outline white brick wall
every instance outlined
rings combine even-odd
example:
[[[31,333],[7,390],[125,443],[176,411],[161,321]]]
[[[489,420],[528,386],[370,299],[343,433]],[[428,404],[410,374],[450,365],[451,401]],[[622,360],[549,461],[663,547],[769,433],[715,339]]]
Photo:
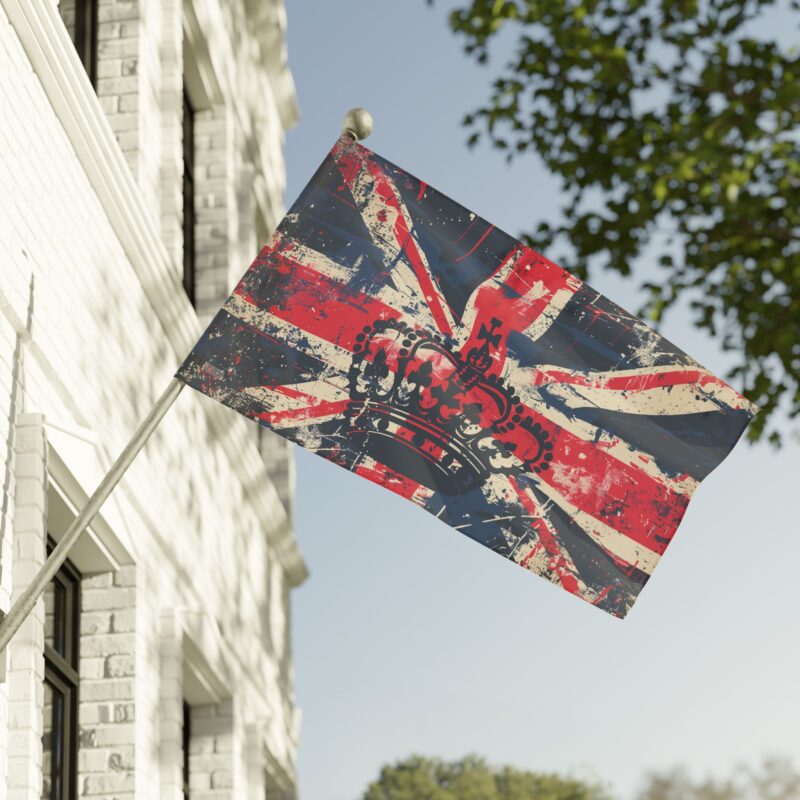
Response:
[[[40,599],[8,648],[7,692],[8,704],[8,732],[7,793],[9,800],[39,800],[41,795],[42,737],[42,709],[44,697],[44,601]],[[44,562],[46,534],[45,516],[46,478],[46,446],[41,426],[34,415],[20,415],[15,438],[15,498],[12,594],[12,602],[18,597]]]
[[[0,442],[4,452],[0,512],[0,609],[5,610],[30,579],[43,556],[46,531],[46,424],[89,431],[98,441],[90,456],[57,452],[82,492],[90,493],[110,459],[117,454],[181,360],[187,329],[199,334],[199,324],[184,300],[171,298],[169,308],[153,301],[175,291],[182,253],[180,207],[180,102],[182,43],[180,0],[100,0],[97,115],[101,107],[133,177],[104,182],[103,128],[66,124],[64,115],[80,109],[89,87],[72,76],[68,35],[54,39],[56,8],[17,0],[0,0],[0,260]],[[163,620],[168,611],[205,612],[217,637],[201,643],[227,683],[232,699],[193,711],[229,728],[212,736],[212,760],[191,755],[210,797],[232,797],[246,786],[243,730],[268,726],[275,769],[292,779],[296,749],[289,649],[284,645],[282,658],[264,637],[264,619],[272,619],[274,630],[287,630],[288,595],[269,593],[267,575],[277,572],[287,584],[303,575],[271,473],[288,503],[285,453],[268,468],[261,459],[254,425],[186,390],[114,494],[107,514],[114,534],[133,562],[117,571],[85,576],[82,582],[79,787],[80,797],[176,798],[177,657],[183,649],[165,650]],[[203,221],[222,230],[218,267],[226,279],[211,278],[216,292],[223,294],[254,208],[241,198],[241,171],[247,163],[267,181],[273,217],[281,204],[283,127],[292,114],[285,76],[242,61],[253,50],[234,37],[234,21],[246,11],[244,3],[195,0],[205,19],[222,20],[210,33],[217,66],[234,57],[244,84],[235,105],[207,112],[224,117],[226,162],[221,166],[207,158],[207,180],[218,182],[226,213]],[[43,609],[41,602],[5,654],[6,680],[0,684],[0,797],[38,799],[41,779]],[[257,119],[248,92],[272,85],[267,119]],[[240,154],[242,124],[253,125],[260,153]],[[144,209],[136,236],[122,230],[137,208]],[[238,19],[235,36],[247,35],[248,26]],[[149,256],[137,242],[150,241]]]
[[[159,730],[160,800],[183,800],[182,748],[183,744],[183,694],[182,667],[183,657],[181,640],[182,632],[178,620],[173,613],[164,613],[161,618],[160,674],[159,695]]]
[[[159,53],[164,33],[172,33],[175,23],[171,20],[162,28],[162,7],[159,0],[98,0],[98,41],[97,92],[115,135],[152,213],[154,223],[160,224],[160,190],[162,73]],[[174,11],[175,3],[164,5],[164,10]]]
[[[195,231],[197,259],[196,302],[200,318],[207,323],[229,292],[229,268],[235,248],[233,234],[238,224],[233,156],[234,116],[230,106],[222,105],[210,109],[197,112],[195,118],[195,188],[197,223]]]
[[[81,581],[81,617],[80,660],[81,692],[79,709],[80,737],[78,783],[84,794],[112,792],[119,798],[131,798],[135,787],[134,758],[136,708],[138,701],[135,682],[136,648],[135,616],[136,600],[136,567],[128,565],[115,573],[104,573]]]
[[[174,263],[180,263],[182,258],[182,115],[183,93],[183,43],[182,16],[183,0],[161,0],[160,114],[161,118],[160,204],[161,216],[161,236]]]
[[[193,707],[191,711],[190,764],[190,784],[191,796],[197,800],[235,800],[237,788],[241,788],[241,776],[237,774],[235,750],[239,747],[239,735],[234,718],[234,707],[231,699],[219,704]]]

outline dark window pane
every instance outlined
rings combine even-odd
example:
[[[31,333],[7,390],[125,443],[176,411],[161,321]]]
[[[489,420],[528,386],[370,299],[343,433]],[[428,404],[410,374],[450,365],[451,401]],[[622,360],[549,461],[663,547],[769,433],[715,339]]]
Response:
[[[47,680],[44,684],[43,745],[43,785],[41,797],[45,800],[61,800],[64,789],[64,755],[65,733],[64,729],[65,715],[65,696]]]
[[[44,592],[45,615],[44,640],[46,645],[59,655],[71,669],[78,670],[78,638],[80,583],[80,575],[68,560],[59,570]],[[47,546],[48,556],[52,551],[56,542],[49,538]]]
[[[183,734],[182,738],[183,742],[183,795],[186,800],[190,797],[190,791],[189,787],[190,779],[190,758],[189,754],[190,748],[191,729],[190,722],[190,706],[184,700],[183,707]]]
[[[70,561],[65,561],[45,591],[44,703],[43,716],[43,779],[42,798],[49,800],[70,800],[76,796],[78,727],[78,654],[80,611],[80,575]],[[56,543],[50,538],[47,545],[48,554]]]
[[[97,26],[97,0],[61,0],[58,4],[58,10],[78,54],[93,85],[95,84],[96,74]]]
[[[196,219],[195,206],[194,167],[194,109],[187,92],[184,88],[183,97],[183,203],[183,286],[190,300],[194,305],[195,299],[195,223]]]
[[[80,577],[68,561],[56,577],[56,581],[64,587],[64,606],[63,647],[59,652],[73,669],[77,672],[78,666],[78,644],[80,612]]]
[[[44,594],[45,610],[45,642],[61,655],[65,656],[65,615],[66,593],[65,587],[60,582],[52,581],[47,587]]]

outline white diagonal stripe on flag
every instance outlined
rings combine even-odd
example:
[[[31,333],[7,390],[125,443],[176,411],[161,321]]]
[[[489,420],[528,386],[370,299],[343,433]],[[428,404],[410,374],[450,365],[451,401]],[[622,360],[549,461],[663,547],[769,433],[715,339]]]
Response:
[[[638,543],[607,525],[571,503],[553,488],[543,481],[536,481],[536,488],[565,511],[582,530],[606,551],[630,565],[647,574],[651,574],[660,558],[659,554]]]
[[[232,294],[224,304],[223,309],[232,316],[291,346],[299,351],[315,357],[332,366],[338,366],[340,370],[346,369],[352,355],[345,349],[279,318],[269,312],[265,311],[250,303],[242,295]]]
[[[411,313],[425,316],[425,323],[443,332],[430,306],[435,303],[441,310],[451,331],[456,331],[457,324],[431,270],[426,257],[413,235],[413,222],[394,183],[383,171],[379,179],[385,182],[393,195],[394,203],[387,202],[376,189],[376,180],[368,156],[357,147],[348,154],[359,159],[360,168],[350,183],[350,190],[373,241],[384,255],[385,265],[398,289],[406,299],[405,304]],[[429,282],[429,289],[424,291],[404,249],[404,245],[413,249]],[[396,228],[399,217],[407,230],[408,241],[399,242]]]

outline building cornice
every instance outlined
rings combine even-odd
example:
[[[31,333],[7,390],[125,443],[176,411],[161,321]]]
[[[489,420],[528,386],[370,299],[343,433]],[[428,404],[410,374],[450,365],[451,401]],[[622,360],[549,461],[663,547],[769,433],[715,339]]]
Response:
[[[299,115],[294,80],[288,65],[287,48],[286,44],[287,20],[284,0],[243,0],[248,19],[252,21],[252,30],[260,49],[260,62],[267,70],[284,129],[292,127],[297,121]]]
[[[0,0],[30,62],[126,254],[161,325],[161,332],[178,366],[202,333],[197,316],[182,288],[178,266],[172,263],[121,150],[54,4],[24,0]],[[206,403],[204,409],[210,427],[223,446],[234,471],[268,532],[269,537],[293,584],[298,585],[307,575],[305,564],[296,544],[291,523],[260,458],[256,444],[246,424],[216,404]],[[59,380],[56,390],[68,395],[62,399],[74,412],[78,424],[91,428],[89,420],[76,406],[67,387]],[[50,363],[43,365],[47,373],[58,374]],[[47,359],[40,349],[35,349],[37,359]],[[24,329],[17,333],[28,338]]]
[[[257,179],[255,187],[257,202],[268,228],[276,226],[284,212],[283,204],[274,198],[283,194],[285,182],[282,166],[276,165],[270,157],[267,141],[265,117],[272,114],[279,122],[282,132],[296,124],[299,115],[294,81],[288,66],[285,38],[286,26],[285,10],[281,0],[243,0],[249,30],[258,48],[257,57],[243,61],[237,58],[226,32],[225,14],[219,0],[193,0],[183,5],[183,27],[186,45],[190,48],[198,71],[197,79],[206,108],[223,100],[233,110],[244,135],[244,147],[249,159],[256,169]]]

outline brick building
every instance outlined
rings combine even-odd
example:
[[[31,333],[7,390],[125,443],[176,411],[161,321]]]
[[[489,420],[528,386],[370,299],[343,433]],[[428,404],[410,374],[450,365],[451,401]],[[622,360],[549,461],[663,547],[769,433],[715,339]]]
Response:
[[[296,117],[294,85],[286,63],[283,0],[0,0],[0,439],[3,455],[0,512],[0,610],[7,611],[163,388],[215,308],[281,216],[284,183],[283,136]],[[15,800],[90,798],[246,798],[293,799],[299,716],[293,697],[288,595],[307,575],[291,526],[291,456],[285,444],[228,410],[188,390],[182,394],[0,660],[0,797]]]

